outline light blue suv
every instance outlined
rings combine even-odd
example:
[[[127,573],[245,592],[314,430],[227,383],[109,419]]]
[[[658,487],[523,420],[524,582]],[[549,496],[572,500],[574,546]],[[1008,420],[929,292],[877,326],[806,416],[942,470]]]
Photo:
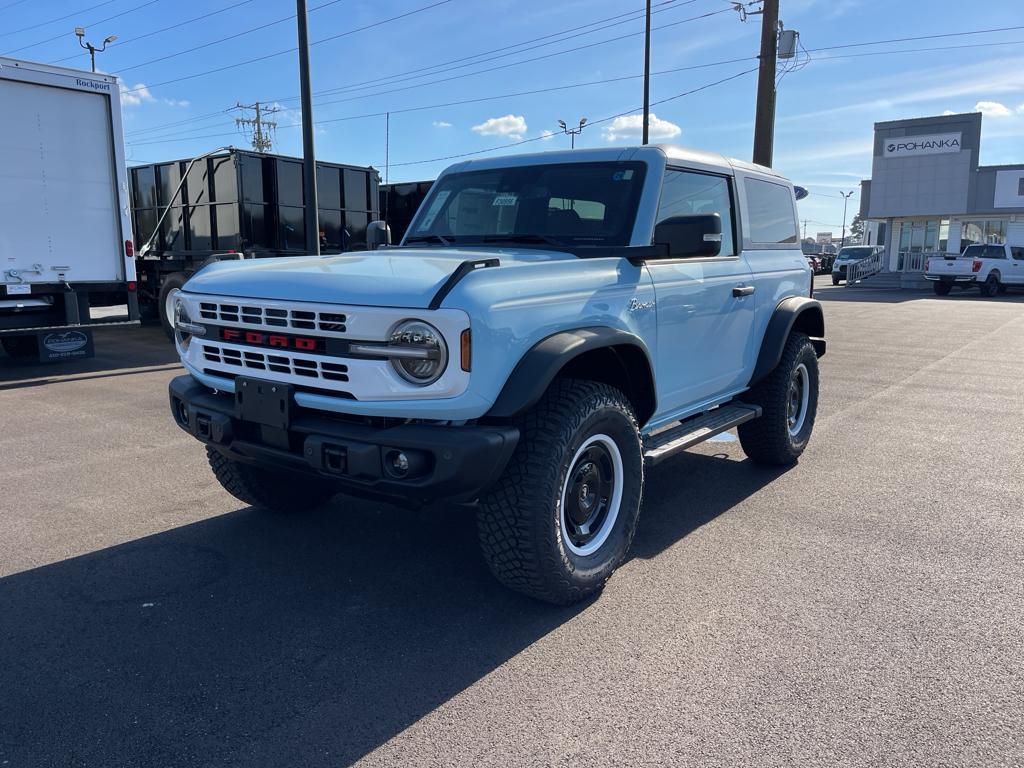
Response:
[[[812,295],[812,275],[800,248],[792,184],[770,169],[697,151],[652,146],[547,153],[459,163],[439,176],[399,246],[374,247],[387,237],[383,224],[371,223],[366,253],[211,264],[188,281],[176,304],[176,345],[187,372],[170,383],[170,408],[178,425],[205,443],[213,472],[228,491],[249,504],[289,512],[315,507],[339,493],[417,505],[439,500],[477,503],[480,542],[490,567],[502,583],[542,600],[567,604],[599,591],[626,553],[636,528],[647,466],[735,426],[745,452],[755,462],[785,464],[797,461],[812,433],[818,397],[818,359],[825,351],[823,310]]]

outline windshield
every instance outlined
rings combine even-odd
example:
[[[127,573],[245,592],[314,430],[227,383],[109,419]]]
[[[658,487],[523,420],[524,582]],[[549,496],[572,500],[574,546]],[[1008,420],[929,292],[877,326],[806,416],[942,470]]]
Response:
[[[404,243],[529,243],[542,242],[558,244],[611,245],[625,246],[629,243],[645,175],[645,165],[636,161],[537,165],[448,174],[435,183]]]
[[[837,258],[841,260],[866,258],[870,256],[874,253],[874,248],[868,247],[858,247],[854,248],[845,248],[841,250]]]

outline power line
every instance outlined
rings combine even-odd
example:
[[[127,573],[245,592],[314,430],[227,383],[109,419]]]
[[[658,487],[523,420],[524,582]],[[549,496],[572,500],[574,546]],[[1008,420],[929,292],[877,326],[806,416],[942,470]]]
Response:
[[[216,15],[252,2],[255,0],[241,0],[231,5],[227,6],[160,29],[132,37],[128,39],[115,42],[110,48],[120,47],[134,43],[140,40],[160,34],[186,25],[198,21],[204,20]],[[55,61],[50,63],[57,64],[76,58],[82,54],[76,54]]]
[[[560,31],[488,51],[484,51],[473,55],[447,61],[421,68],[412,72],[421,72],[472,59],[479,58],[511,49],[520,47],[543,40],[563,35],[610,21],[618,20],[625,16],[635,16],[639,13],[643,13],[643,8],[628,12],[608,17]],[[359,86],[382,80],[389,80],[413,73],[411,72],[397,73],[370,81],[366,81],[336,88],[315,92],[317,96],[333,94],[345,88]],[[297,96],[274,99],[264,99],[264,103],[277,103],[297,100]],[[161,129],[169,125],[129,132],[131,134]],[[671,5],[678,0],[664,0],[656,6]],[[178,122],[183,123],[206,119],[201,117],[191,118]],[[687,0],[673,7],[679,7],[696,2],[696,0]],[[222,113],[213,113],[218,115]]]
[[[14,0],[14,2],[9,3],[3,6],[0,6],[0,11],[3,11],[28,1],[29,0]]]
[[[215,45],[223,43],[280,24],[287,22],[295,18],[295,13],[281,18],[253,27],[222,38],[195,46],[191,48],[179,51],[126,67],[120,67],[118,72],[125,72],[184,55]],[[309,11],[313,12],[335,4],[343,0],[329,0]],[[297,50],[292,47],[291,51]]]
[[[908,42],[953,37],[1011,31],[1024,29],[1024,25],[1005,27],[937,34],[897,38],[868,42],[862,42],[808,49],[809,52],[814,52],[893,43],[900,42]]]
[[[418,77],[435,75],[441,72],[481,63],[483,62],[460,63],[489,56],[491,60],[521,53],[536,48],[561,42],[598,31],[608,27],[601,27],[583,32],[578,31],[615,21],[619,22],[638,20],[643,16],[644,8],[634,10],[521,42],[432,65],[333,88],[320,91],[315,95],[327,95],[345,90],[378,84],[412,75]],[[674,0],[665,0],[654,5],[652,13],[659,13],[692,4],[698,0],[685,0],[681,2]],[[498,56],[494,55],[514,48],[523,49]],[[522,47],[545,40],[550,41],[530,48]],[[277,101],[289,101],[297,97],[284,97]],[[441,68],[452,64],[461,64],[461,67]],[[574,32],[580,33],[569,37],[561,37]],[[672,4],[672,8],[663,7]],[[550,38],[561,38],[556,41]],[[440,70],[434,72],[428,70]]]
[[[455,154],[442,157],[398,163],[390,163],[391,167],[397,167],[430,163],[462,158],[482,154],[546,139],[545,135],[535,137],[477,151]],[[756,67],[735,74],[722,79],[651,103],[651,108],[713,87],[757,71]],[[612,121],[618,118],[630,115],[642,110],[642,106],[620,113],[588,122],[588,126]]]
[[[98,25],[129,14],[137,11],[161,1],[162,0],[148,0],[148,1],[103,19],[91,22],[85,25],[86,27]],[[14,49],[12,49],[1,55],[6,55],[15,53],[61,39],[66,37],[68,33],[61,33],[46,39]]]
[[[4,37],[39,28],[56,22],[65,20],[94,9],[108,5],[116,0],[105,0],[103,2],[81,9],[63,16],[15,30],[0,33],[0,37]]]
[[[287,49],[197,73],[159,82],[145,87],[150,89],[174,83],[193,79],[215,73],[232,69],[265,60],[297,51],[296,46]],[[381,20],[358,28],[324,38],[310,43],[311,46],[356,33],[420,13],[448,3],[453,0],[436,0],[436,2],[390,18]],[[137,88],[124,91],[128,94],[142,89]],[[341,0],[330,0],[335,3]],[[325,6],[319,6],[316,10]]]
[[[641,31],[629,33],[521,60],[438,79],[370,93],[356,95],[328,102],[321,102],[321,105],[339,103],[415,89],[509,68],[571,53],[642,35],[645,31]],[[654,27],[651,31],[658,31],[717,15],[726,12],[732,12],[730,7]],[[328,95],[344,91],[347,86],[321,91],[317,95]],[[287,101],[294,100],[294,96],[277,101]]]
[[[377,117],[381,117],[387,114],[397,114],[456,106],[517,97],[610,83],[642,78],[644,75],[631,75],[611,78],[489,96],[425,105],[319,120],[313,124],[318,126],[340,122]],[[754,60],[754,56],[744,57],[652,72],[651,76],[657,76]],[[130,146],[139,146],[203,138],[212,138],[233,135],[226,133],[219,133],[196,136],[171,135],[155,137],[151,140],[131,142]],[[300,127],[302,123],[291,123],[278,126],[280,128]]]

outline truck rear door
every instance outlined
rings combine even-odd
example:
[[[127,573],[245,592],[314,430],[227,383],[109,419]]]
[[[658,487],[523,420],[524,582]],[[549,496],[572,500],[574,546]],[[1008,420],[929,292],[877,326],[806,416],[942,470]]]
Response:
[[[20,270],[24,282],[54,283],[62,273],[69,283],[124,281],[125,275],[109,95],[98,91],[86,91],[0,78],[0,102],[3,106],[0,153],[0,280],[8,284],[20,282],[10,276],[10,270]]]

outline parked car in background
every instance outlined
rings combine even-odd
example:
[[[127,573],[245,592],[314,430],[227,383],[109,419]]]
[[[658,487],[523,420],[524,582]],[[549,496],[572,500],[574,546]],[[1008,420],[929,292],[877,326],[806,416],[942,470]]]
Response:
[[[935,293],[941,296],[948,295],[954,286],[965,288],[978,287],[983,296],[992,296],[1005,291],[1007,286],[1024,284],[1024,246],[985,244],[972,244],[967,247],[960,256],[953,254],[928,258],[925,267],[924,277],[932,282]]]
[[[882,246],[849,246],[841,249],[836,256],[831,268],[832,284],[837,286],[841,281],[846,279],[849,266],[874,255],[882,250]]]
[[[805,259],[806,259],[811,269],[813,274],[821,274],[821,262],[818,256],[812,255],[805,255]]]

